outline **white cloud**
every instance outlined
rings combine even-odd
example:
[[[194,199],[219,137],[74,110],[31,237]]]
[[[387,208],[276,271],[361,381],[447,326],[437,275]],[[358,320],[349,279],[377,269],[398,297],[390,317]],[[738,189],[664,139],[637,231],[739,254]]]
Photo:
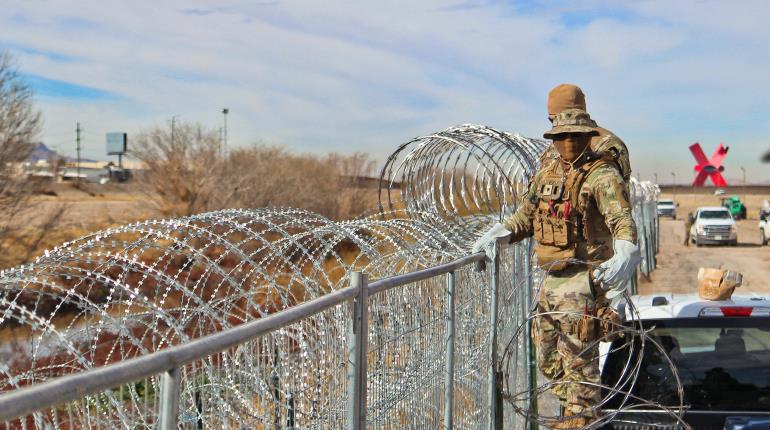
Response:
[[[491,2],[472,5],[440,2],[373,2],[333,1],[265,2],[231,1],[105,2],[91,1],[13,1],[0,11],[0,40],[18,56],[24,72],[104,90],[120,97],[91,103],[61,99],[43,99],[47,139],[73,127],[78,120],[95,133],[120,128],[132,133],[173,116],[219,126],[222,107],[230,107],[230,137],[233,144],[245,144],[261,138],[303,150],[371,151],[381,157],[409,138],[462,122],[479,122],[529,135],[539,135],[545,127],[545,95],[553,85],[565,81],[581,84],[589,95],[589,109],[600,122],[619,133],[639,155],[639,171],[655,170],[655,159],[643,154],[651,149],[670,154],[671,168],[689,172],[687,145],[692,140],[730,136],[745,154],[770,128],[767,122],[743,131],[749,117],[770,111],[767,35],[768,6],[760,1],[741,8],[719,2],[608,2],[601,0],[566,6],[554,2],[530,9]],[[761,166],[748,155],[742,161],[761,175]],[[102,144],[98,143],[89,156],[100,156]]]

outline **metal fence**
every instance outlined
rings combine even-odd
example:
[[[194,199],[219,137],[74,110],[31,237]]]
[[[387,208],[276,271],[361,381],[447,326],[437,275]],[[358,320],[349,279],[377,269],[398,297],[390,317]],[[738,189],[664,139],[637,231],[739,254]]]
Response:
[[[652,272],[656,267],[656,258],[659,248],[659,221],[657,213],[657,202],[660,192],[658,185],[647,181],[639,181],[632,177],[630,184],[630,188],[633,216],[637,225],[638,241],[642,258],[638,272],[643,276],[649,280]],[[634,282],[632,292],[636,294],[638,287],[638,282]]]
[[[471,255],[446,264],[369,283],[365,275],[355,271],[350,278],[350,286],[277,313],[224,331],[147,355],[26,387],[0,397],[0,418],[7,428],[288,428],[478,428],[480,422],[496,423],[504,418],[498,402],[496,365],[499,338],[509,332],[508,318],[526,303],[510,296],[511,287],[527,278],[522,244],[505,249],[486,271],[478,272],[474,265],[483,259],[483,254]],[[301,343],[328,345],[309,357]],[[529,384],[525,367],[516,377],[525,387]]]

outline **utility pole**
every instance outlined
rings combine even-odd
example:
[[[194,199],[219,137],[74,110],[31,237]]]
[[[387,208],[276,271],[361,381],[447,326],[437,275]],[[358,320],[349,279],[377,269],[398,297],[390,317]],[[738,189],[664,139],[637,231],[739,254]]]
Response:
[[[742,172],[743,178],[743,185],[745,188],[746,184],[746,171],[745,167],[741,166],[740,168]]]
[[[672,171],[671,173],[672,177],[672,185],[676,186],[676,177],[675,172]]]
[[[660,183],[658,181],[658,175],[656,171],[654,174],[654,180],[655,184],[656,184]]]
[[[81,123],[77,122],[76,129],[76,141],[77,163],[76,169],[77,173],[77,177],[76,180],[79,185],[80,182],[80,177],[81,171],[80,167],[81,163],[81,131],[80,124]]]
[[[171,121],[171,143],[172,149],[174,144],[175,130],[175,116],[172,116]]]
[[[229,112],[229,108],[223,108],[222,112],[223,114],[224,123],[223,134],[223,157],[226,157],[227,153],[227,116]]]

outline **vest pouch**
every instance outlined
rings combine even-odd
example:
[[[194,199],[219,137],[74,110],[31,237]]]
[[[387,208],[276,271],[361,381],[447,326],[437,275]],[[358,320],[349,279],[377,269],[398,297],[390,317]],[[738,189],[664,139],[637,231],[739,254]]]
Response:
[[[538,259],[538,266],[549,271],[559,271],[564,269],[572,263],[568,260],[575,258],[576,254],[576,248],[574,244],[564,247],[560,247],[545,245],[538,243],[535,247],[535,252]]]
[[[539,211],[536,215],[533,224],[533,237],[541,244],[562,247],[569,245],[574,242],[570,240],[570,229],[566,220],[559,216],[550,216]]]
[[[616,310],[609,306],[605,306],[597,309],[597,316],[599,320],[600,328],[599,333],[603,342],[611,342],[625,336],[622,330],[622,319]]]
[[[577,323],[577,336],[580,341],[586,343],[595,340],[597,335],[598,330],[597,329],[598,321],[597,319],[587,315],[582,316]]]

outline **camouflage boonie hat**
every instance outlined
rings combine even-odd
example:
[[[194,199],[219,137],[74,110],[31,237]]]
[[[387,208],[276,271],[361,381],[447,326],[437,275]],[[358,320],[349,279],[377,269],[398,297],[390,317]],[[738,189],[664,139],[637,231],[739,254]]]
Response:
[[[597,124],[591,119],[589,114],[583,110],[577,109],[568,109],[561,112],[554,117],[552,129],[546,132],[543,136],[548,139],[553,139],[554,136],[566,133],[586,133],[594,135],[598,135]]]

